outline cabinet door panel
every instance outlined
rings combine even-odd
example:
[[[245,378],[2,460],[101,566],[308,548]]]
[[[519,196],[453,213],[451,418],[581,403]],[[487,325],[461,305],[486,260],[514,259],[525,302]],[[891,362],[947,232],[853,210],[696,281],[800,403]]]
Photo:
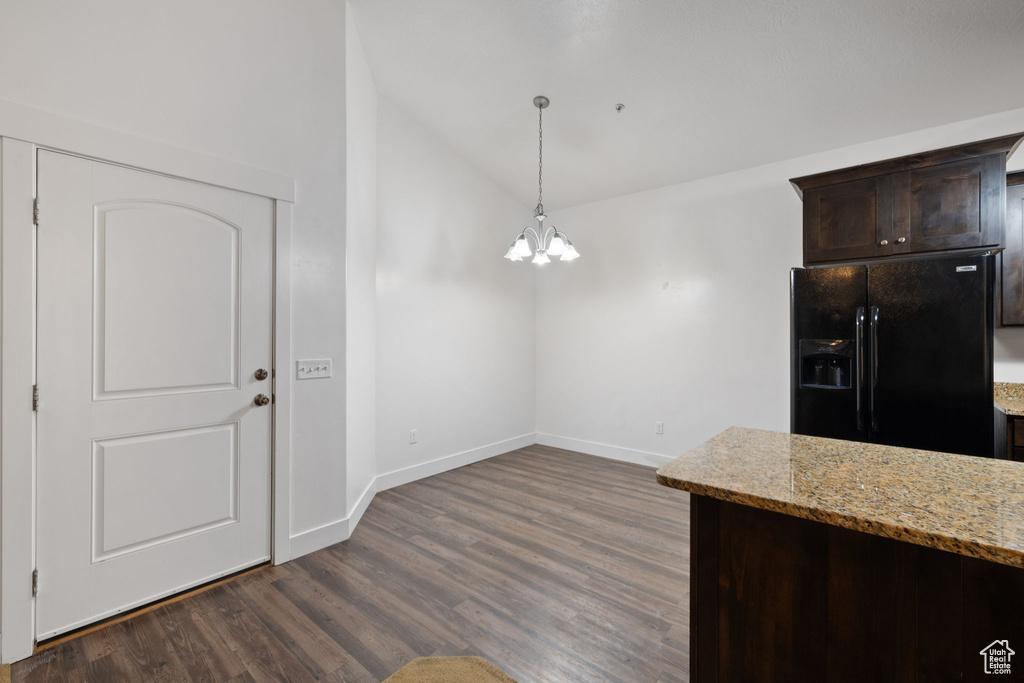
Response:
[[[718,503],[719,515],[717,610],[718,614],[717,669],[719,683],[783,681],[787,683],[820,683],[826,680],[827,634],[827,572],[828,526],[816,522],[723,501]]]
[[[827,683],[857,683],[889,680],[916,681],[915,656],[904,656],[916,648],[916,564],[918,548],[909,544],[856,531],[829,526],[827,530],[826,596],[827,604]]]
[[[1014,446],[1024,446],[1024,419],[1016,418],[1012,420],[1013,432],[1013,437],[1011,441]]]
[[[1002,255],[1002,314],[1001,321],[1003,325],[1024,325],[1024,174],[1017,174],[1008,181],[1018,183],[1007,187],[1006,231],[1005,240],[1006,248]]]
[[[836,261],[878,257],[892,254],[891,233],[891,184],[888,175],[809,189],[804,193],[804,251],[805,263]]]
[[[1005,189],[1004,180],[1005,158],[1001,155],[990,155],[893,174],[893,220],[896,243],[894,252],[898,254],[969,248],[998,247],[1003,243],[1003,218],[1005,214]]]

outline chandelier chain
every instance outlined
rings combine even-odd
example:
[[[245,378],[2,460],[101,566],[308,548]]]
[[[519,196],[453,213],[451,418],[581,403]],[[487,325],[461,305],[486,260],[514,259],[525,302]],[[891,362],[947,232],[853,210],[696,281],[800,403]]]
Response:
[[[543,212],[543,205],[542,201],[543,197],[542,185],[543,175],[542,176],[543,168],[543,108],[538,108],[539,114],[539,152],[538,175],[538,211]]]

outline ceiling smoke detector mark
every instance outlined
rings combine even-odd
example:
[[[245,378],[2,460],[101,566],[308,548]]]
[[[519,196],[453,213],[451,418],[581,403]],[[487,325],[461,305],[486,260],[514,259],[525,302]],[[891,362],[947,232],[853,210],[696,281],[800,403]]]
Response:
[[[619,103],[615,105],[615,110],[619,113],[620,113],[625,110],[625,105],[621,103]]]

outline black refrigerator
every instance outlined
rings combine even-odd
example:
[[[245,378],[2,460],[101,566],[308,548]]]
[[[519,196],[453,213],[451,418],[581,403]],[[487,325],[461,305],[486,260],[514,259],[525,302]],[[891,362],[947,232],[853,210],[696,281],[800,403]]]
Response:
[[[993,335],[995,308],[995,257],[989,253],[960,256],[793,270],[791,276],[792,367],[791,426],[794,433],[978,456],[1005,457],[1005,415],[993,403]]]

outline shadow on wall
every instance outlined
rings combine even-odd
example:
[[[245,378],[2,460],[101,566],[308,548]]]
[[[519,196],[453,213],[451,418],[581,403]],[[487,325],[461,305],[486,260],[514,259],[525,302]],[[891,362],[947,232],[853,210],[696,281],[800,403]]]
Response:
[[[994,338],[994,359],[995,363],[994,374],[995,381],[1004,382],[1024,383],[1024,327],[1009,327],[996,330]]]

